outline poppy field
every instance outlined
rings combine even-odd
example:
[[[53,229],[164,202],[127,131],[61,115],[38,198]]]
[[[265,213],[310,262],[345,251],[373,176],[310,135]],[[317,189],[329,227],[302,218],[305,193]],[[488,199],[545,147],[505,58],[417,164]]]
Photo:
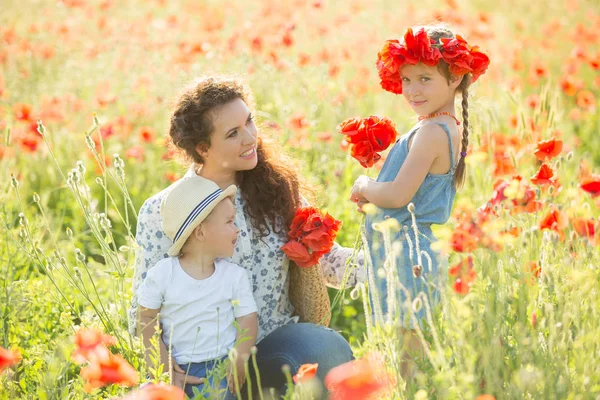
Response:
[[[132,1],[98,0],[4,0],[0,12],[0,399],[182,399],[183,393],[171,385],[167,373],[155,385],[138,388],[147,373],[141,340],[129,334],[127,316],[131,298],[137,212],[145,200],[184,175],[189,166],[168,144],[169,113],[179,89],[195,77],[213,73],[239,75],[249,83],[255,98],[257,123],[262,139],[277,143],[312,189],[313,204],[343,222],[335,240],[343,246],[361,248],[360,234],[363,217],[348,199],[353,182],[361,173],[376,177],[385,159],[385,152],[367,168],[352,157],[339,125],[348,118],[375,116],[390,118],[399,134],[407,133],[417,119],[403,97],[383,90],[374,64],[386,39],[399,38],[407,27],[443,21],[490,57],[489,70],[470,88],[469,112],[470,132],[465,186],[458,191],[450,221],[434,228],[437,249],[450,257],[442,307],[428,311],[426,327],[417,333],[426,347],[415,378],[405,381],[399,373],[401,342],[392,328],[373,323],[364,286],[329,291],[332,302],[331,326],[350,342],[358,361],[329,379],[340,399],[600,399],[600,113],[600,8],[595,0],[557,0],[544,5],[524,0],[491,3],[477,0],[423,0],[417,3],[361,0]],[[306,365],[291,379],[287,399],[311,399],[315,366]]]

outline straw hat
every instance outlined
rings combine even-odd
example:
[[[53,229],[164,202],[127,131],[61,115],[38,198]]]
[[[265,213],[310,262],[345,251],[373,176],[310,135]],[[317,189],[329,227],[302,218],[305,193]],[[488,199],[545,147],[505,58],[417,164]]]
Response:
[[[162,226],[165,233],[174,242],[168,251],[168,256],[179,256],[182,247],[195,228],[208,216],[217,204],[225,198],[234,196],[237,188],[234,184],[223,190],[214,182],[202,177],[197,176],[180,180],[175,183],[162,201],[160,211],[162,219]]]

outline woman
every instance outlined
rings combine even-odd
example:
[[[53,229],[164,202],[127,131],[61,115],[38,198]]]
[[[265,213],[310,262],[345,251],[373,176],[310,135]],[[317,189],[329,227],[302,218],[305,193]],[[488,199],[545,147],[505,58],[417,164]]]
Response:
[[[253,286],[253,292],[258,311],[257,361],[263,387],[283,388],[286,380],[280,369],[285,364],[290,366],[292,376],[303,363],[319,363],[317,377],[322,380],[330,369],[353,358],[350,347],[343,337],[331,329],[308,323],[298,323],[288,296],[288,272],[289,260],[280,249],[287,240],[287,231],[296,209],[303,205],[298,177],[294,168],[275,155],[260,138],[251,111],[253,105],[250,91],[237,79],[226,77],[206,77],[195,82],[182,93],[171,116],[170,135],[173,142],[194,163],[182,180],[196,175],[212,180],[223,189],[234,183],[239,189],[235,198],[236,213],[235,222],[240,231],[232,261],[247,270]],[[146,275],[146,271],[165,256],[171,244],[161,227],[160,204],[168,188],[146,200],[139,213],[136,240],[139,246],[133,285],[134,291],[133,303],[130,315],[130,328],[135,327],[137,302],[137,288]],[[346,260],[353,251],[336,244],[330,253],[323,257],[321,263],[327,284],[333,287],[340,287],[344,276]],[[358,274],[354,268],[346,285],[354,286],[358,280],[365,280],[366,273],[362,267]],[[174,363],[174,376],[177,384],[181,385],[184,375]],[[196,384],[200,382],[188,377],[187,383]]]

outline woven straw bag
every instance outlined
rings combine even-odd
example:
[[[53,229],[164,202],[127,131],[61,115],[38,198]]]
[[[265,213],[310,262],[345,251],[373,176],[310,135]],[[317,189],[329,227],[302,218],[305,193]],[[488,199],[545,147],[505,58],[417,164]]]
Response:
[[[290,260],[289,272],[290,276],[290,285],[289,292],[290,300],[295,309],[295,314],[300,317],[300,322],[308,322],[319,325],[328,326],[331,318],[331,306],[328,293],[320,263],[308,268],[301,268]]]

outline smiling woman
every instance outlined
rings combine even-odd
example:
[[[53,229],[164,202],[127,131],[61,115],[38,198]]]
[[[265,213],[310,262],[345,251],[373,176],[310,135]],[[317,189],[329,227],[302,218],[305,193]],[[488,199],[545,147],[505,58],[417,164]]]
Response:
[[[343,337],[331,329],[309,323],[299,323],[289,296],[289,259],[280,248],[287,242],[287,232],[296,210],[306,203],[300,193],[300,181],[292,165],[271,149],[260,137],[252,116],[253,101],[249,90],[239,80],[227,77],[207,77],[196,81],[183,91],[172,114],[169,134],[173,142],[194,163],[182,180],[199,175],[212,181],[223,189],[233,184],[239,188],[235,196],[235,223],[240,230],[231,261],[245,269],[251,282],[253,294],[258,309],[257,362],[263,387],[273,387],[284,390],[286,380],[281,369],[284,364],[289,365],[293,376],[304,363],[319,363],[318,377],[322,380],[330,369],[353,358],[350,347]],[[136,238],[140,251],[137,255],[133,303],[130,315],[133,328],[137,319],[137,289],[151,267],[164,257],[171,244],[161,227],[160,203],[171,188],[167,188],[146,201],[140,210]],[[345,261],[354,251],[335,244],[330,252],[322,257],[320,262],[327,285],[338,288],[344,279]],[[365,277],[365,271],[353,269],[347,282],[351,286]],[[256,383],[251,369],[250,382]]]

